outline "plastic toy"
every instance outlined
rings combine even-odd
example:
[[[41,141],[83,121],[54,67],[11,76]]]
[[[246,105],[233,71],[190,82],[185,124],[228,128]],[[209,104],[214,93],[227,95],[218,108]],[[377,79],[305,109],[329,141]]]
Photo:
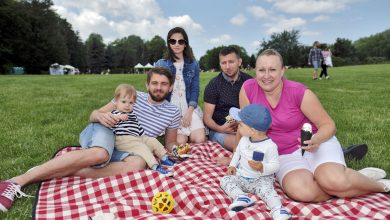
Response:
[[[152,208],[155,213],[169,213],[173,210],[174,206],[174,200],[171,194],[167,192],[159,192],[153,197],[152,202]]]

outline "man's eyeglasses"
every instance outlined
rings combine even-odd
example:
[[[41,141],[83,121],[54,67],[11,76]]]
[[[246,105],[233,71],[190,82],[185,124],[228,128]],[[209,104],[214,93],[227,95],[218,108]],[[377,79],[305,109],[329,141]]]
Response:
[[[169,44],[174,45],[177,43],[180,45],[183,45],[187,42],[183,39],[178,40],[172,39],[170,39],[168,40]]]

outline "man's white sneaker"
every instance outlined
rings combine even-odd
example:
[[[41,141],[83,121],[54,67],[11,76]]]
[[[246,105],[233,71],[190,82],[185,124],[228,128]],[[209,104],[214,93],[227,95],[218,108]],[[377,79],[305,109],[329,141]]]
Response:
[[[289,220],[291,219],[291,215],[289,211],[283,207],[276,207],[271,210],[271,215],[274,220]]]
[[[386,172],[384,170],[377,168],[372,167],[368,167],[363,169],[362,169],[358,171],[360,173],[373,180],[377,181],[386,177]]]
[[[384,185],[384,192],[389,193],[390,191],[390,179],[381,179],[377,181],[381,183]]]
[[[254,201],[250,198],[247,196],[238,196],[229,207],[230,210],[238,212],[247,207],[254,205]]]

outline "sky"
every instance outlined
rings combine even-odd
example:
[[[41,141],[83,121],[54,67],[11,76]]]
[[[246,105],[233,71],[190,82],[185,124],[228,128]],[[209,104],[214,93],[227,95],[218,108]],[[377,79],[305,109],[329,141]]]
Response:
[[[183,27],[189,36],[189,42],[197,59],[206,54],[206,51],[218,46],[236,44],[244,47],[249,55],[257,53],[261,41],[270,39],[271,34],[285,31],[298,30],[300,34],[299,42],[305,45],[310,45],[317,40],[322,43],[333,44],[337,38],[345,38],[353,41],[390,29],[390,1],[386,0],[93,0],[53,0],[53,8],[61,17],[66,19],[78,33],[84,42],[91,33],[97,33],[102,36],[106,44],[118,39],[132,35],[136,35],[147,41],[158,35],[165,39],[168,32],[171,28],[178,26]]]

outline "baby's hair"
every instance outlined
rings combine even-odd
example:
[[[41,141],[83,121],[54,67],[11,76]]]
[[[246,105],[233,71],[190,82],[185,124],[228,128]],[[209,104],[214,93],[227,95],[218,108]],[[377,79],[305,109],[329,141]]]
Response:
[[[134,101],[136,101],[137,96],[135,88],[131,85],[127,84],[119,84],[115,90],[115,96],[114,94],[115,99],[117,99],[123,95],[125,96],[127,95],[131,97],[134,97]]]

